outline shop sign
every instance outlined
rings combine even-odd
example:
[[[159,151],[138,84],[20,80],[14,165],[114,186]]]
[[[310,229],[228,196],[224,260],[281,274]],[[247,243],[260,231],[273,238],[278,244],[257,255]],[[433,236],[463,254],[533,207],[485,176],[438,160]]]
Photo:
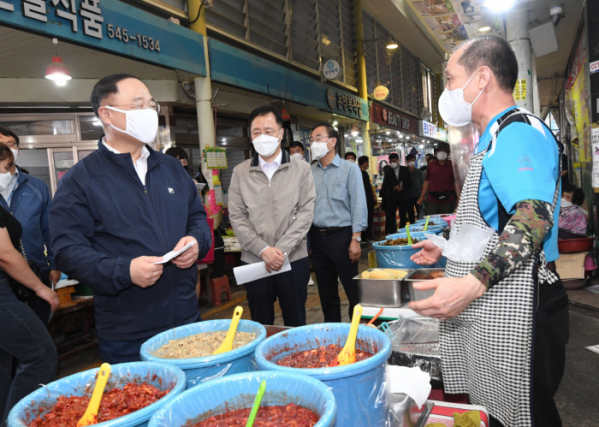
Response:
[[[117,0],[40,0],[1,0],[0,5],[0,23],[23,30],[59,39],[162,66],[166,66],[201,75],[206,75],[202,35]]]
[[[338,78],[341,74],[341,66],[337,60],[330,59],[325,62],[323,66],[322,73],[325,78],[329,80],[334,80]]]
[[[326,93],[327,97],[327,101],[330,108],[334,110],[339,110],[360,117],[362,116],[362,101],[360,98],[347,94],[336,92],[333,88],[329,87]]]
[[[422,120],[420,123],[420,136],[432,138],[436,139],[447,142],[447,130],[439,127],[432,123]]]
[[[599,61],[595,61],[590,63],[590,74],[598,73],[599,71]]]
[[[378,101],[382,101],[386,100],[389,95],[389,89],[385,86],[383,85],[379,85],[374,89],[373,94],[373,98]]]
[[[415,119],[386,107],[382,104],[372,102],[372,113],[371,118],[372,122],[388,127],[394,128],[403,132],[417,134],[418,132],[418,121]]]

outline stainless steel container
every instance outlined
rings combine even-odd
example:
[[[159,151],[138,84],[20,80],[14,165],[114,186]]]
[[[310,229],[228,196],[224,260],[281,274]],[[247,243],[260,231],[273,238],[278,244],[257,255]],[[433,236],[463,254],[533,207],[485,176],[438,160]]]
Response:
[[[421,300],[426,299],[433,295],[435,290],[434,289],[426,290],[420,290],[414,289],[413,284],[416,282],[421,282],[424,280],[418,279],[413,279],[412,277],[417,274],[427,275],[433,272],[438,271],[444,271],[444,268],[425,268],[421,269],[413,270],[404,280],[408,286],[409,293],[409,297],[410,301],[417,301]]]
[[[366,279],[359,275],[354,278],[357,282],[360,303],[363,305],[388,308],[397,308],[404,305],[405,301],[402,295],[402,280]],[[376,269],[368,269],[371,271]],[[412,270],[405,270],[409,272]]]

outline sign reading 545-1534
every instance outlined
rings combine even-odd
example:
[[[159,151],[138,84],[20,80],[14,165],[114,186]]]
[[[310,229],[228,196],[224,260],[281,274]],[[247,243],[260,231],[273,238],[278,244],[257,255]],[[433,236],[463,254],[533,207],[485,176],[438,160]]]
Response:
[[[110,38],[115,38],[125,43],[132,42],[137,42],[139,47],[153,51],[160,52],[160,41],[144,35],[138,33],[135,35],[129,34],[128,29],[119,27],[120,26],[115,27],[111,24],[107,24],[107,36]]]

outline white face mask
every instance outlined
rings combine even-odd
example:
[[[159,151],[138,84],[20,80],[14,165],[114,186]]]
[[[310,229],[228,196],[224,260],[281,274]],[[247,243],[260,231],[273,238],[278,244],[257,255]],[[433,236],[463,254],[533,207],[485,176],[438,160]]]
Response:
[[[7,173],[0,173],[0,190],[6,190],[13,176],[10,172],[5,172]]]
[[[299,160],[303,160],[304,158],[302,154],[300,153],[295,153],[290,157],[295,158],[297,158]]]
[[[572,202],[565,200],[567,199],[562,198],[561,201],[561,207],[564,208],[570,207],[573,206]]]
[[[123,110],[115,108],[110,106],[106,106],[108,109],[126,114],[126,130],[120,129],[111,124],[111,127],[118,131],[129,135],[143,143],[148,144],[152,143],[155,139],[158,131],[158,113],[153,109],[145,109]]]
[[[393,169],[397,169],[399,167],[399,163],[398,163],[392,162],[394,163],[390,163],[390,165]]]
[[[439,99],[438,107],[442,118],[445,122],[452,126],[458,127],[468,125],[472,120],[472,107],[477,100],[487,87],[482,89],[472,103],[467,103],[464,98],[464,90],[468,85],[480,69],[479,67],[462,88],[451,90],[445,89]]]
[[[350,158],[351,159],[347,159],[348,162],[356,164],[355,163],[357,162],[355,160]]]
[[[330,150],[328,147],[328,141],[326,142],[313,142],[311,146],[311,150],[313,159],[315,160],[319,160],[326,156]]]
[[[438,160],[443,161],[445,161],[447,159],[448,155],[447,153],[443,152],[438,152],[437,155]]]
[[[19,152],[18,149],[15,149],[11,148],[12,154],[13,152],[14,160],[15,165],[19,156]]]
[[[409,162],[408,165],[410,167],[415,167],[415,162]]]
[[[279,137],[270,136],[265,134],[262,134],[254,139],[252,142],[256,151],[263,157],[269,157],[273,155],[276,151],[278,147],[279,143]]]

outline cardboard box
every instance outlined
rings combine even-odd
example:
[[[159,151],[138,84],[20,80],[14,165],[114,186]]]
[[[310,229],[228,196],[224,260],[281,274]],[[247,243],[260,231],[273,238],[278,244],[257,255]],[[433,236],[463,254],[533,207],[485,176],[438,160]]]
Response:
[[[584,253],[562,254],[561,253],[559,258],[556,262],[556,269],[561,279],[581,279],[585,277],[585,270],[584,263],[587,252]]]
[[[76,291],[75,286],[66,286],[68,287],[61,288],[56,290],[57,295],[62,296],[60,295],[70,294],[74,293]]]

